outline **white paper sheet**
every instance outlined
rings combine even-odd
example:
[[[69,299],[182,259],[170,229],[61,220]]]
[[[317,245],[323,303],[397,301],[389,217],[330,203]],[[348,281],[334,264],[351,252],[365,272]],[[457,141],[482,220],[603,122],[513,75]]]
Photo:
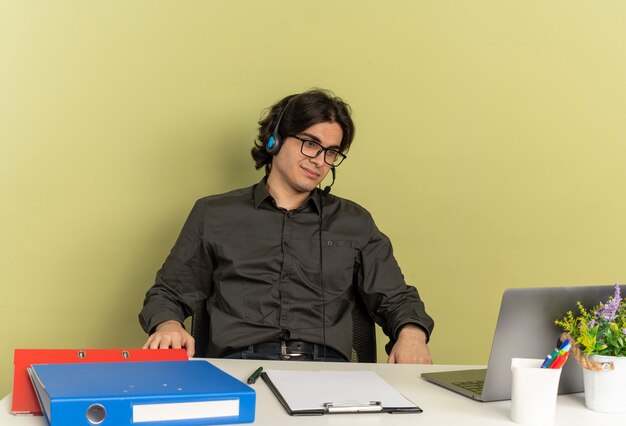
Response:
[[[373,402],[380,402],[383,408],[418,408],[415,404],[404,397],[376,373],[371,371],[302,371],[266,370],[265,372],[293,411],[314,410],[324,409],[324,403],[332,403],[336,405],[355,406],[367,405]]]

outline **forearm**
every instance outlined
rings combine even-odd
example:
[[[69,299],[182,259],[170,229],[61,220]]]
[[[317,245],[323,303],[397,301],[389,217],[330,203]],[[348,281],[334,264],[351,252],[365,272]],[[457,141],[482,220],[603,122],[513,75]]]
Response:
[[[190,307],[184,306],[179,296],[178,301],[173,295],[173,290],[160,279],[159,272],[156,283],[146,294],[143,307],[139,315],[139,320],[141,325],[145,332],[149,334],[153,333],[158,325],[169,320],[173,320],[182,323],[190,312]]]
[[[392,341],[397,340],[402,329],[409,325],[413,325],[420,329],[425,336],[426,342],[430,339],[430,335],[434,327],[434,321],[426,312],[422,301],[416,289],[403,283],[403,285],[406,289],[398,294],[394,297],[388,299],[387,303],[382,305],[380,314],[385,320],[385,326],[386,332]]]
[[[428,336],[426,332],[423,327],[410,323],[405,325],[400,328],[398,339],[401,336],[410,338],[414,339],[420,343],[426,344],[428,340]]]
[[[158,326],[169,321],[173,321],[182,324],[185,318],[184,315],[175,312],[171,310],[165,310],[162,308],[153,308],[145,305],[139,315],[139,321],[142,328],[147,334],[151,334],[155,332]]]

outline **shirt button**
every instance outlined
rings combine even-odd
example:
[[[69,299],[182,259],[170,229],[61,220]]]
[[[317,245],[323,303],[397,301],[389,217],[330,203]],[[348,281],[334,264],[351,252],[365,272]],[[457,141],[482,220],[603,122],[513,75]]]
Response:
[[[288,241],[284,241],[283,244],[284,246],[288,246],[289,245]]]
[[[332,246],[333,244],[333,242],[332,241],[328,241],[327,244],[328,246]]]

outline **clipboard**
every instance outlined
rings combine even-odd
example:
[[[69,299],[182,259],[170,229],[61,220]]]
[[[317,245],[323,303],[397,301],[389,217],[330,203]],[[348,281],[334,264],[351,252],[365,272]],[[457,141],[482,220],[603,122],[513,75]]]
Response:
[[[28,374],[27,370],[33,364],[57,364],[99,362],[159,361],[170,360],[189,360],[185,349],[181,349],[14,349],[14,369],[12,403],[12,414],[19,414],[42,415],[42,411]]]
[[[422,413],[422,409],[402,395],[376,373],[371,371],[306,371],[266,370],[260,375],[290,416],[297,416],[333,414],[378,413]]]

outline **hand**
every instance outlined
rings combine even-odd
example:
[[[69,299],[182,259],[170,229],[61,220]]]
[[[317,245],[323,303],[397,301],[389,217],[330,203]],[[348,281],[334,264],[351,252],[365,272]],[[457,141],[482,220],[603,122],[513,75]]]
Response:
[[[170,320],[159,324],[156,328],[156,331],[151,335],[149,337],[143,347],[143,349],[175,349],[186,348],[189,359],[195,354],[195,340],[183,327],[178,321]]]
[[[432,364],[432,359],[426,341],[426,334],[422,328],[412,324],[407,324],[401,328],[398,338],[391,351],[387,363],[425,364]]]

